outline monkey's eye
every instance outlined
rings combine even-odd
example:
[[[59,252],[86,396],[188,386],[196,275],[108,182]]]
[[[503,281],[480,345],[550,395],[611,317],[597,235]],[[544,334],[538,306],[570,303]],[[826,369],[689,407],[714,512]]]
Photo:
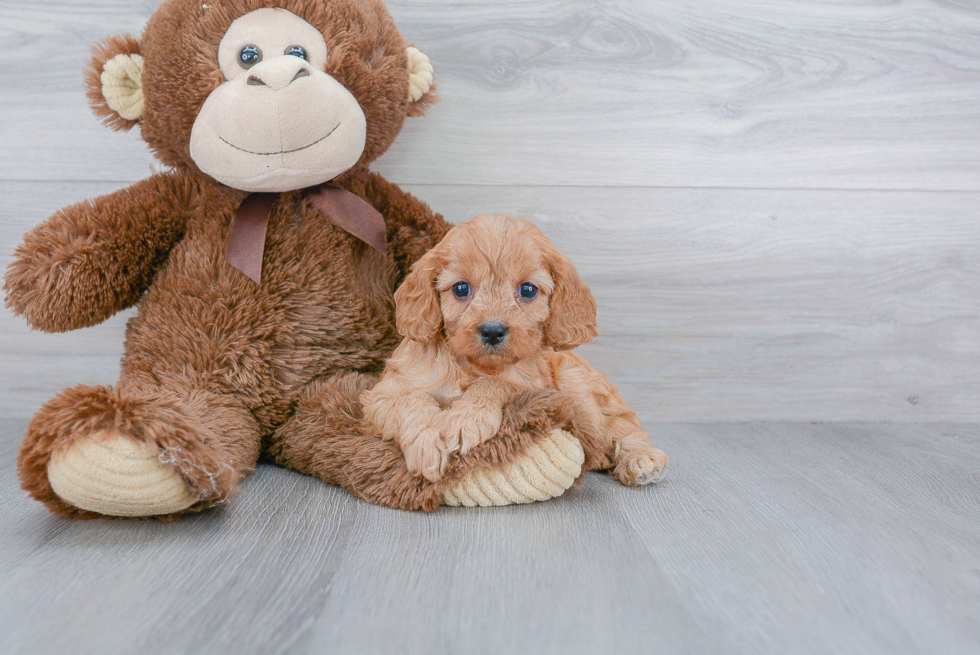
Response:
[[[307,54],[306,50],[302,46],[294,45],[287,48],[284,54],[290,56],[295,56],[305,60],[307,60]]]
[[[529,282],[523,282],[519,288],[519,293],[520,297],[526,300],[532,300],[537,297],[539,290],[535,285]]]
[[[452,292],[454,296],[458,299],[464,299],[469,296],[471,291],[470,286],[467,282],[462,281],[455,284],[452,288]]]
[[[239,62],[242,67],[246,69],[250,68],[258,63],[262,60],[262,52],[256,45],[246,45],[241,50],[239,54]]]

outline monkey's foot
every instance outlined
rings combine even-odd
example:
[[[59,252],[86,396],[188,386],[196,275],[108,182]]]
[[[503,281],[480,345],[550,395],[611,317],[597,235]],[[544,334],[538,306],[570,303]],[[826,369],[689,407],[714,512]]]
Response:
[[[47,469],[48,480],[53,491],[65,501],[81,509],[109,516],[130,517],[154,516],[172,514],[186,509],[200,500],[188,490],[187,483],[173,465],[161,461],[160,453],[152,447],[114,432],[102,432],[73,442],[67,449],[53,454]]]
[[[528,503],[547,500],[560,496],[572,486],[581,473],[586,456],[579,440],[564,430],[555,430],[548,438],[530,448],[520,460],[501,471],[476,470],[469,473],[454,487],[443,492],[442,504],[452,506],[497,506]]]

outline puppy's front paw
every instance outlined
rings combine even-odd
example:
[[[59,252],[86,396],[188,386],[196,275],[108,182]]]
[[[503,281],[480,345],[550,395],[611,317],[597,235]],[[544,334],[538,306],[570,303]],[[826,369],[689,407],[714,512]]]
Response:
[[[452,408],[442,413],[437,422],[444,441],[450,451],[459,450],[462,455],[466,454],[473,448],[494,437],[499,430],[502,419],[502,410],[495,408],[463,407],[465,408]]]
[[[413,441],[409,444],[402,444],[402,449],[409,472],[416,475],[420,474],[428,480],[434,482],[442,479],[448,464],[448,456],[451,451],[446,445],[438,429],[434,427],[429,427],[421,430]]]
[[[371,389],[362,395],[361,399],[364,418],[380,435],[384,440],[398,440],[401,432],[401,418],[395,411],[396,407],[394,403],[376,399]]]
[[[658,449],[650,447],[636,452],[622,453],[612,474],[623,484],[630,486],[640,486],[661,481],[665,476],[665,472],[669,459],[666,453]]]

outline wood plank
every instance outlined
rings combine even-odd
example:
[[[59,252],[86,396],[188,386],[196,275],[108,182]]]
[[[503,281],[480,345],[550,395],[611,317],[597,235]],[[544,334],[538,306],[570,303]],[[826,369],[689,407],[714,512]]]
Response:
[[[410,120],[400,140],[379,165],[395,181],[409,183],[679,186],[785,188],[980,189],[980,152],[973,146],[980,138],[980,9],[967,3],[844,3],[828,0],[792,4],[773,0],[705,0],[695,3],[669,2],[515,0],[505,3],[392,0],[389,4],[406,37],[432,55],[443,100],[425,120]],[[89,45],[107,34],[138,31],[156,3],[152,0],[66,0],[30,3],[8,0],[0,1],[0,48],[8,65],[0,72],[0,180],[134,180],[143,177],[152,159],[135,134],[113,134],[98,125],[85,104],[80,73]]]
[[[422,186],[409,188],[456,223],[485,212],[502,212],[534,219],[576,263],[599,301],[601,337],[581,351],[618,384],[636,409],[659,421],[760,420],[980,421],[980,234],[975,228],[977,193],[477,187]],[[22,320],[0,310],[0,410],[7,415],[27,416],[61,387],[81,383],[111,383],[117,376],[125,316],[98,327],[62,335],[31,334]],[[111,183],[0,183],[0,242],[12,244],[0,257],[1,268],[24,231],[60,206],[115,188]]]
[[[715,424],[702,426],[658,426],[654,433],[672,456],[669,491],[649,499],[603,479],[602,493],[621,511],[652,558],[668,571],[682,602],[721,643],[716,652],[823,653],[969,653],[978,650],[980,627],[975,620],[980,610],[980,533],[976,528],[980,512],[980,429],[976,426]]]
[[[980,428],[975,425],[653,424],[658,443],[673,456],[667,481],[659,486],[631,490],[598,473],[554,502],[489,510],[445,509],[431,516],[372,507],[316,480],[262,465],[230,506],[172,523],[128,521],[75,521],[53,517],[17,490],[12,461],[24,420],[0,421],[0,624],[0,652],[159,653],[185,652],[287,653],[482,653],[527,652],[568,655],[642,648],[660,653],[762,653],[973,654],[979,649],[980,553]]]

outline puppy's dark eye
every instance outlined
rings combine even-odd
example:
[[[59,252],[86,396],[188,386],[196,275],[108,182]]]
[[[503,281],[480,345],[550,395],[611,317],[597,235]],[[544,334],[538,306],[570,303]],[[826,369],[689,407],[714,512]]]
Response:
[[[519,295],[526,300],[532,300],[537,297],[539,290],[534,284],[527,282],[521,284],[519,291]]]
[[[246,69],[250,68],[258,63],[262,60],[262,52],[256,45],[246,45],[241,50],[239,54],[239,62],[242,67]]]
[[[452,292],[454,296],[458,299],[464,299],[469,296],[471,291],[470,286],[467,282],[463,281],[455,284],[452,288]]]
[[[307,60],[307,54],[306,50],[302,46],[294,45],[287,48],[284,54],[290,56],[294,56]]]

